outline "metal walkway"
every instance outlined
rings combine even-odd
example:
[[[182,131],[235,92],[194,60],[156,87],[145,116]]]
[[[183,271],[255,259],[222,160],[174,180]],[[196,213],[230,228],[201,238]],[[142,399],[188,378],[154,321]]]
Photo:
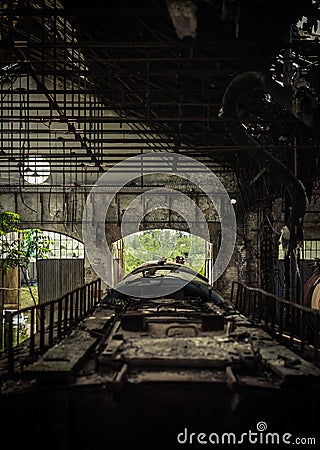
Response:
[[[5,324],[5,350],[0,359],[0,375],[2,379],[20,373],[24,366],[34,361],[74,331],[84,319],[88,317],[95,309],[99,303],[101,294],[101,280],[97,279],[73,290],[61,297],[50,301],[24,308],[8,314],[7,320]],[[15,325],[14,318],[22,313],[27,317],[27,338],[21,340],[21,331],[24,324]]]

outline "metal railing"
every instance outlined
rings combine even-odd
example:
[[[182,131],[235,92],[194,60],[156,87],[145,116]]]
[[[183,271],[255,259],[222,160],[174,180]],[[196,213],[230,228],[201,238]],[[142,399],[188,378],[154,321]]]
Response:
[[[313,309],[296,303],[291,302],[258,288],[249,287],[244,283],[233,281],[231,293],[231,301],[241,313],[255,322],[261,324],[266,331],[282,343],[299,352],[305,358],[315,363],[319,363],[320,334],[320,310]]]
[[[37,356],[44,353],[47,349],[53,346],[67,335],[75,328],[77,324],[92,312],[100,301],[101,293],[101,279],[97,279],[71,291],[59,298],[8,313],[6,320],[6,350],[3,356],[7,358],[8,368],[9,375],[14,373],[15,369],[16,356],[21,349],[19,338],[19,334],[14,326],[14,320],[15,316],[21,317],[21,313],[28,316],[29,337],[21,343],[23,346],[23,360],[33,360]]]

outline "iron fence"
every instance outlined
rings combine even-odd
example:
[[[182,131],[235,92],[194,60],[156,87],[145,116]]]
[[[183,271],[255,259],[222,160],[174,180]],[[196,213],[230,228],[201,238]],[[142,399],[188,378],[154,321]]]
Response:
[[[305,358],[312,361],[317,364],[319,363],[320,331],[320,310],[313,309],[284,299],[263,290],[264,289],[250,287],[241,282],[233,281],[231,295],[231,301],[241,313],[255,322],[261,324],[265,330],[279,341],[297,351]]]
[[[12,375],[16,369],[15,364],[19,356],[19,361],[31,361],[61,340],[73,330],[77,324],[92,312],[96,307],[101,297],[101,279],[97,279],[73,290],[56,299],[31,306],[12,312],[7,313],[5,327],[5,351],[3,357],[7,359],[8,373]],[[17,321],[16,317],[20,317],[24,315],[28,317],[28,337],[22,341],[20,332],[19,321],[16,327]]]

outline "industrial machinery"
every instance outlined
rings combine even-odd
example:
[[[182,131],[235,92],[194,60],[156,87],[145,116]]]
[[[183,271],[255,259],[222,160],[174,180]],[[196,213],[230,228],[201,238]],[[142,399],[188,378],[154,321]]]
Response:
[[[303,292],[301,296],[300,303],[312,308],[316,309],[320,309],[320,260],[316,259],[313,265],[314,270],[307,280],[304,282]]]

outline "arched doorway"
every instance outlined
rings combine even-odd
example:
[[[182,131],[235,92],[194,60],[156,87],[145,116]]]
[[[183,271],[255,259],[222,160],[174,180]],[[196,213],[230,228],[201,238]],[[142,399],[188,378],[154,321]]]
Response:
[[[174,229],[151,229],[131,234],[113,243],[112,250],[114,261],[114,267],[113,274],[115,283],[121,280],[127,274],[146,261],[158,260],[164,258],[168,261],[175,261],[177,257],[183,258],[184,264],[192,268],[208,278],[211,283],[212,261],[212,244],[204,239],[188,232]]]

